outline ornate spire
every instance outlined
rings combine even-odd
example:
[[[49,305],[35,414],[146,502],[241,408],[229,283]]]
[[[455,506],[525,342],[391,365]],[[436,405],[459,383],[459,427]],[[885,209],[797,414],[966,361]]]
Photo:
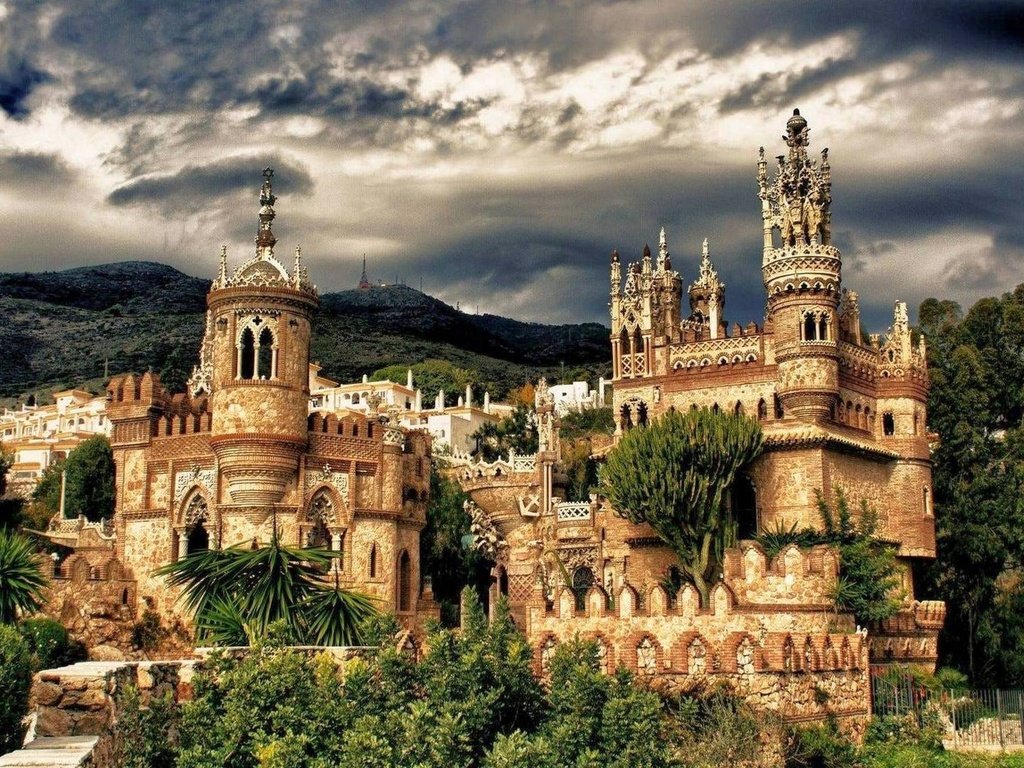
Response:
[[[611,296],[618,296],[621,292],[621,272],[620,257],[617,250],[613,250],[611,254],[610,279],[611,285]]]
[[[702,258],[700,266],[698,279],[694,282],[694,287],[702,287],[706,288],[717,287],[725,287],[719,282],[717,273],[710,258],[709,249],[709,240],[705,237],[702,244]]]
[[[295,260],[292,278],[296,287],[299,287],[302,283],[304,279],[304,268],[301,261],[301,246],[296,246],[295,253]]]
[[[782,137],[789,149],[788,156],[778,156],[778,168],[776,178],[769,184],[767,176],[767,166],[763,149],[759,152],[758,165],[759,195],[762,201],[762,213],[765,229],[765,252],[772,250],[771,233],[774,228],[780,230],[783,247],[830,244],[831,228],[830,224],[831,180],[827,149],[823,150],[820,167],[808,157],[809,129],[807,121],[796,108],[786,124],[786,135]]]
[[[268,167],[262,173],[264,180],[260,190],[259,230],[256,240],[258,255],[265,259],[273,256],[273,249],[276,243],[276,238],[272,231],[272,223],[276,215],[273,206],[277,199],[272,190],[272,180],[274,173],[273,169]]]
[[[657,271],[661,272],[671,268],[669,258],[669,254],[665,227],[661,227],[659,237],[659,254],[657,262]]]
[[[227,246],[222,244],[220,254],[218,282],[219,287],[226,287],[228,279],[227,274]]]
[[[652,271],[652,267],[651,250],[648,244],[645,244],[642,257],[642,272],[649,275]]]

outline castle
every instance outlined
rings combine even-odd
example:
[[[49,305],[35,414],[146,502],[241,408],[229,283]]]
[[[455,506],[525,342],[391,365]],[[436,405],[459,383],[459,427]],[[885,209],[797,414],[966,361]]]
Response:
[[[691,585],[676,591],[667,578],[677,558],[649,526],[630,524],[596,494],[586,501],[565,501],[557,397],[542,379],[536,390],[538,453],[486,462],[454,448],[447,469],[468,495],[475,544],[494,561],[491,607],[502,595],[535,649],[536,670],[543,675],[554,647],[578,635],[595,639],[605,671],[621,665],[683,688],[717,679],[795,721],[833,715],[862,722],[869,712],[869,666],[897,661],[934,667],[945,605],[916,599],[917,575],[936,553],[926,414],[928,376],[923,337],[914,343],[905,305],[897,301],[893,325],[884,338],[861,332],[857,294],[842,288],[841,257],[831,240],[831,181],[827,149],[816,162],[808,156],[809,132],[805,119],[794,111],[773,178],[762,148],[757,165],[763,232],[762,276],[767,300],[764,322],[730,327],[724,319],[725,293],[705,241],[697,277],[687,290],[690,313],[683,317],[683,278],[673,266],[663,229],[656,259],[646,246],[638,263],[626,265],[612,252],[610,297],[615,439],[673,409],[709,408],[748,414],[762,422],[766,449],[731,489],[729,505],[739,542],[725,554],[721,578],[703,599]],[[169,394],[152,373],[117,377],[108,384],[107,407],[117,470],[114,530],[87,531],[98,545],[75,553],[60,568],[81,583],[98,575],[115,585],[125,604],[149,595],[163,612],[174,612],[174,596],[151,571],[196,549],[265,542],[275,529],[288,544],[328,546],[341,554],[336,564],[341,584],[374,595],[410,629],[438,611],[418,563],[429,488],[431,439],[425,428],[401,423],[415,393],[410,385],[387,407],[310,413],[309,325],[319,301],[297,251],[291,273],[274,256],[272,171],[264,172],[256,254],[229,275],[225,252],[208,297],[207,329],[187,393]],[[905,600],[900,613],[878,626],[861,627],[834,606],[840,564],[831,548],[789,546],[770,558],[754,538],[762,532],[820,525],[815,490],[831,496],[836,488],[878,510],[879,536],[898,545]]]
[[[419,567],[419,536],[424,524],[430,472],[430,439],[427,433],[401,428],[397,413],[309,414],[309,333],[319,298],[297,251],[291,273],[275,258],[273,171],[267,169],[262,183],[255,255],[232,272],[228,271],[226,249],[222,249],[219,273],[208,294],[207,323],[199,360],[185,393],[167,393],[154,373],[116,377],[107,386],[107,408],[116,467],[115,570],[126,568],[136,579],[139,596],[150,596],[165,614],[175,610],[174,597],[152,570],[196,550],[267,542],[275,531],[287,545],[327,547],[340,553],[335,563],[341,585],[375,596],[382,610],[394,612],[407,626],[438,612],[429,594],[422,594]]]
[[[762,276],[768,301],[764,323],[729,326],[724,318],[725,292],[705,240],[698,275],[688,289],[689,313],[683,316],[683,278],[673,267],[663,229],[656,259],[646,245],[639,261],[625,267],[616,251],[611,256],[610,293],[613,406],[617,435],[646,425],[671,409],[709,408],[747,414],[761,421],[766,450],[731,489],[729,504],[740,542],[726,553],[722,576],[705,603],[690,585],[673,595],[666,578],[677,558],[648,526],[628,523],[596,495],[585,502],[563,502],[557,412],[547,387],[538,387],[539,454],[488,463],[457,456],[451,470],[469,496],[477,544],[496,560],[492,597],[507,596],[516,619],[534,644],[538,670],[544,670],[552,647],[578,634],[596,639],[607,669],[619,664],[687,686],[710,675],[729,679],[740,691],[797,719],[833,714],[855,717],[866,713],[868,665],[896,661],[934,667],[945,604],[915,600],[916,576],[936,554],[926,413],[928,377],[923,338],[914,344],[904,303],[896,302],[894,322],[885,338],[862,335],[857,294],[842,288],[841,255],[831,241],[831,180],[827,149],[816,162],[808,156],[809,128],[797,110],[785,126],[788,150],[771,179],[763,147],[757,165],[763,236]],[[815,490],[830,496],[837,487],[855,504],[863,499],[879,513],[879,537],[898,543],[905,599],[903,611],[880,627],[860,628],[833,606],[839,563],[831,550],[820,546],[804,552],[792,544],[771,560],[753,539],[761,532],[821,526]]]

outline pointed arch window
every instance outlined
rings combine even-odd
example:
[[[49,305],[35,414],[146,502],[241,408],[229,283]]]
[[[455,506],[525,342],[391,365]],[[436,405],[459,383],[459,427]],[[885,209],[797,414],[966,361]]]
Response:
[[[368,574],[369,578],[377,578],[377,561],[378,557],[376,544],[371,544],[368,560]]]
[[[398,610],[402,612],[407,612],[411,610],[412,595],[411,564],[410,556],[404,549],[400,556],[398,566],[398,580],[397,584],[398,594]]]
[[[804,317],[803,326],[803,339],[806,341],[816,340],[816,325],[814,316],[808,312]]]
[[[256,371],[256,378],[265,379],[271,379],[276,378],[276,346],[273,332],[266,327],[259,333],[258,356]]]
[[[239,352],[239,378],[244,379],[253,379],[255,375],[256,365],[255,340],[255,336],[253,332],[250,328],[245,328],[242,332],[240,339]]]

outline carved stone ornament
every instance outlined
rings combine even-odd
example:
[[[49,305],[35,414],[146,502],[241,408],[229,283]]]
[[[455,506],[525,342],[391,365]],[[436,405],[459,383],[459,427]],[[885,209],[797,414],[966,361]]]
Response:
[[[203,488],[209,496],[214,496],[216,489],[216,471],[212,468],[201,469],[198,464],[193,464],[189,470],[177,472],[175,476],[175,490],[174,499],[176,503],[180,502],[191,488],[197,486]]]
[[[346,504],[349,504],[349,475],[345,472],[335,471],[328,462],[319,469],[307,468],[305,475],[305,493],[307,494],[320,485],[327,484],[334,488],[339,494]]]
[[[464,508],[471,516],[470,532],[473,537],[473,546],[491,560],[498,561],[502,551],[507,548],[507,544],[494,524],[483,510],[471,500],[467,500],[464,504]]]

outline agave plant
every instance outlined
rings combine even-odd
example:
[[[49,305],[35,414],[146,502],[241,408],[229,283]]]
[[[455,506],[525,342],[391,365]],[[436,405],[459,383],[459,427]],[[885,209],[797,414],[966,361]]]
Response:
[[[30,540],[13,532],[0,530],[0,623],[13,623],[19,612],[28,613],[37,610],[42,604],[42,593],[47,583],[40,564],[40,560],[33,545]]]
[[[358,624],[375,610],[370,597],[341,588],[337,583],[332,587],[322,582],[321,575],[338,553],[323,549],[301,549],[284,546],[275,535],[268,545],[253,549],[241,546],[195,553],[157,569],[156,574],[168,577],[170,585],[180,587],[185,607],[194,612],[199,639],[219,645],[245,644],[264,635],[271,623],[283,621],[297,641],[312,644],[351,644],[358,641]]]

